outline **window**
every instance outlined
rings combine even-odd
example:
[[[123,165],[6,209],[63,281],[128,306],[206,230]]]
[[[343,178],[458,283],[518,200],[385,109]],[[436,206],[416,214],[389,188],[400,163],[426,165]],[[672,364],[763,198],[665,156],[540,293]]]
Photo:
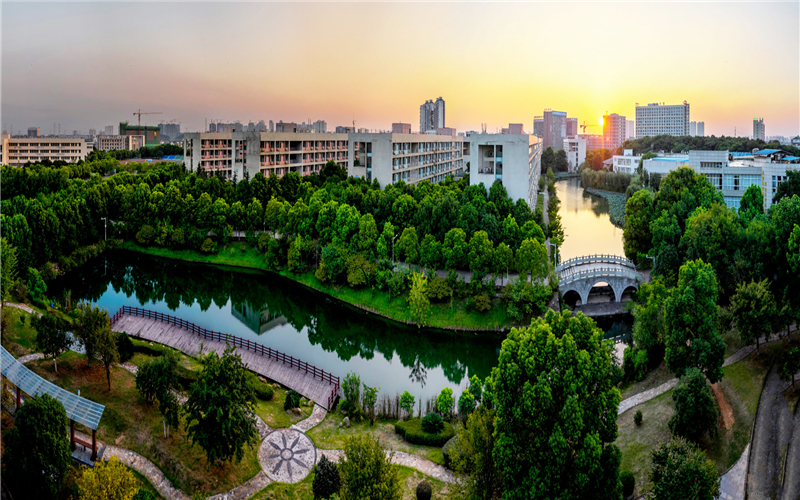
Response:
[[[722,168],[724,163],[720,162],[705,162],[701,161],[700,163],[700,167],[703,168]]]
[[[724,199],[725,202],[727,207],[734,209],[738,211],[740,207],[741,197],[725,196]]]
[[[760,186],[761,175],[754,174],[756,175],[725,175],[724,177],[723,190],[744,191],[751,185]]]
[[[720,190],[722,189],[722,174],[704,174],[712,185],[713,185],[715,189]]]

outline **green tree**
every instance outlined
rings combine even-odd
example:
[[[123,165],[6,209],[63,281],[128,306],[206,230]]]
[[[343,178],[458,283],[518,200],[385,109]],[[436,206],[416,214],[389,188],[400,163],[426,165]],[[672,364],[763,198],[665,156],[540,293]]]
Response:
[[[538,241],[542,244],[544,244],[546,240],[542,227],[533,220],[529,220],[523,225],[521,229],[522,233],[521,237],[523,241],[526,239],[534,239]]]
[[[514,259],[514,255],[513,250],[504,243],[501,243],[495,248],[493,256],[491,270],[498,273],[502,273],[504,272],[508,275],[509,268],[513,265]]]
[[[187,413],[187,433],[193,443],[199,444],[205,451],[210,464],[236,459],[238,463],[244,455],[245,447],[255,445],[258,441],[258,433],[255,423],[254,409],[255,395],[248,382],[248,373],[246,367],[233,347],[228,346],[221,357],[215,352],[211,352],[202,359],[203,368],[198,380],[191,386],[189,396],[185,405]]]
[[[701,259],[712,266],[723,292],[728,296],[733,293],[736,281],[735,270],[731,257],[739,247],[741,228],[736,215],[723,204],[714,203],[708,208],[700,207],[690,216],[686,223],[686,230],[680,241],[680,247],[684,250],[688,260]]]
[[[83,467],[83,472],[76,482],[82,500],[132,500],[139,490],[138,482],[132,471],[115,456],[108,461],[99,460],[93,468]]]
[[[340,496],[342,500],[398,500],[402,498],[401,487],[398,470],[391,465],[394,452],[385,453],[380,442],[367,435],[353,436],[346,439],[344,447],[344,455],[339,465],[342,484]]]
[[[376,416],[376,407],[378,392],[380,391],[380,387],[370,387],[363,383],[363,402],[366,412],[370,419],[370,426],[374,425],[374,421]]]
[[[483,383],[477,375],[473,375],[469,380],[469,385],[468,390],[475,398],[478,403],[482,402],[483,392]]]
[[[566,151],[560,148],[555,154],[554,169],[560,172],[566,172],[568,168],[568,161]]]
[[[741,199],[738,213],[741,218],[746,221],[750,221],[756,216],[764,213],[764,201],[761,189],[758,185],[752,184],[745,191]]]
[[[391,222],[398,227],[404,229],[409,227],[417,211],[417,203],[414,198],[407,194],[401,194],[395,201],[392,206]]]
[[[341,488],[341,480],[338,467],[332,462],[328,460],[324,453],[322,457],[314,469],[315,474],[312,484],[312,488],[315,500],[320,499],[327,499],[336,494],[338,494]]]
[[[426,324],[427,318],[430,312],[430,302],[427,295],[427,279],[422,273],[414,273],[412,276],[412,282],[411,289],[409,293],[408,302],[412,321],[420,328]]]
[[[378,235],[376,223],[372,214],[367,214],[362,216],[359,222],[358,245],[358,250],[364,253],[371,258],[374,256]]]
[[[53,356],[55,371],[57,374],[57,358],[60,354],[69,350],[72,344],[72,339],[58,318],[49,314],[45,314],[40,317],[34,317],[32,321],[32,326],[37,331],[36,342],[38,349],[48,356]]]
[[[466,419],[468,415],[472,413],[475,409],[477,405],[474,395],[470,394],[469,390],[464,390],[458,400],[458,409],[460,414]]]
[[[67,428],[69,422],[63,405],[46,393],[30,399],[18,409],[13,428],[8,429],[4,437],[5,444],[3,479],[9,486],[15,497],[24,498],[57,498],[64,478],[71,464],[71,455]]]
[[[448,231],[445,236],[443,252],[445,263],[447,269],[461,269],[466,267],[466,263],[469,250],[466,240],[466,234],[462,228],[455,228]]]
[[[548,146],[542,154],[541,160],[541,164],[542,174],[550,170],[554,169],[556,161],[555,153],[552,147]]]
[[[28,287],[31,297],[35,300],[42,300],[46,299],[45,294],[47,290],[47,286],[41,275],[37,269],[28,267]]]
[[[516,255],[517,267],[518,272],[527,280],[529,272],[531,276],[531,282],[536,282],[543,279],[547,276],[549,268],[548,258],[546,249],[538,240],[532,239],[525,239],[522,243]]]
[[[454,490],[454,498],[492,500],[501,498],[503,490],[502,478],[495,465],[492,454],[495,442],[494,434],[495,424],[495,412],[482,406],[469,415],[465,426],[459,428],[456,440],[450,452],[450,467],[458,474],[459,480],[448,487]]]
[[[790,236],[788,243],[788,250],[786,254],[786,257],[792,270],[796,275],[800,275],[800,225],[795,224]]]
[[[650,362],[655,363],[662,359],[665,351],[666,327],[664,312],[664,302],[668,295],[668,291],[661,280],[656,279],[653,283],[642,283],[636,294],[636,298],[631,307],[631,312],[634,319],[632,334],[634,345],[646,351]]]
[[[408,418],[412,418],[415,404],[415,397],[407,391],[404,391],[400,398],[400,407],[405,411]]]
[[[769,337],[773,330],[772,325],[778,312],[775,301],[769,289],[769,279],[758,282],[741,283],[737,286],[736,293],[731,300],[731,311],[737,327],[741,341],[746,345],[756,344],[758,351],[761,337]]]
[[[443,417],[447,419],[451,415],[455,401],[454,401],[452,388],[446,387],[445,386],[437,397],[437,410]]]
[[[88,302],[80,302],[76,309],[76,320],[73,332],[86,355],[88,363],[91,367],[91,361],[98,358],[100,337],[100,333],[109,322],[107,311],[96,306],[92,307]]]
[[[436,240],[432,234],[427,234],[423,239],[420,249],[420,265],[426,268],[437,270],[441,267],[442,261],[442,244]]]
[[[528,328],[513,328],[501,347],[498,366],[492,370],[490,396],[496,409],[493,458],[506,487],[504,498],[621,499],[618,473],[622,455],[613,443],[617,436],[616,418],[620,394],[613,381],[611,356],[603,341],[603,333],[592,320],[580,313],[573,317],[570,312],[556,313],[550,310],[544,317],[535,319]]]
[[[469,252],[468,256],[470,269],[473,273],[478,272],[487,273],[492,267],[494,254],[492,241],[488,237],[487,232],[482,230],[475,232],[469,243]]]
[[[95,346],[94,351],[96,359],[102,363],[106,372],[109,392],[111,390],[111,369],[112,365],[119,362],[119,354],[116,334],[111,329],[107,313],[105,316],[105,320],[95,334]],[[105,309],[102,310],[105,313]]]
[[[710,265],[698,259],[681,265],[677,288],[672,291],[665,304],[665,315],[667,323],[666,352],[667,366],[680,378],[689,367],[698,367],[713,384],[723,377],[722,367],[726,348],[718,329],[717,312],[718,285],[714,272]]]
[[[800,196],[800,171],[792,170],[787,169],[786,173],[787,179],[782,182],[778,187],[773,199],[773,203],[775,204],[779,203],[782,199],[791,198],[794,196]]]
[[[0,296],[3,301],[10,299],[10,293],[18,278],[17,269],[17,259],[16,248],[11,245],[4,237],[0,241],[0,252],[3,262],[0,269],[1,285]]]
[[[795,374],[800,371],[800,348],[792,348],[784,352],[781,362],[779,371],[781,379],[786,380],[791,380],[793,389],[795,382]]]
[[[650,231],[650,224],[653,213],[653,198],[651,193],[646,190],[639,190],[627,200],[625,208],[625,226],[623,232],[623,244],[625,255],[632,260],[637,260],[639,254],[646,254],[652,246],[652,235]]]
[[[146,361],[139,369],[135,378],[136,386],[144,399],[149,402],[158,402],[159,410],[162,416],[165,438],[169,438],[169,427],[175,427],[179,425],[182,408],[177,399],[175,392],[179,387],[177,372],[178,359],[172,350],[167,350],[165,354],[153,360]]]
[[[717,429],[717,420],[719,415],[716,401],[708,384],[705,377],[699,369],[694,367],[687,369],[677,385],[673,390],[672,396],[675,406],[675,412],[668,422],[672,435],[681,436],[696,442],[707,432],[713,435]]]
[[[501,241],[511,248],[514,249],[518,248],[522,240],[522,230],[518,225],[516,219],[510,214],[503,220],[501,231]]]
[[[704,453],[694,444],[681,438],[674,438],[654,449],[651,456],[652,467],[649,473],[649,479],[652,485],[652,489],[649,498],[656,500],[716,500],[719,496],[719,480],[717,476],[716,465],[711,460],[707,460]]]
[[[419,241],[415,227],[411,226],[404,229],[400,237],[398,238],[396,252],[397,250],[397,258],[412,264],[417,262],[419,258]]]

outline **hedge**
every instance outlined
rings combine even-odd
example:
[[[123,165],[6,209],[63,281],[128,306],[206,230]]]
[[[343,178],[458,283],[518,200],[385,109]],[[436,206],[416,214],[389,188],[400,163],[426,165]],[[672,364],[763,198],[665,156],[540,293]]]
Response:
[[[450,468],[451,458],[451,453],[455,451],[453,448],[457,442],[458,436],[454,436],[446,442],[444,446],[442,447],[442,451],[444,459],[444,465],[446,468]]]
[[[421,419],[416,418],[405,421],[399,422],[395,424],[395,432],[405,439],[408,443],[423,445],[441,447],[455,435],[455,431],[451,424],[445,422],[443,430],[436,434],[430,434],[423,431],[421,427]]]

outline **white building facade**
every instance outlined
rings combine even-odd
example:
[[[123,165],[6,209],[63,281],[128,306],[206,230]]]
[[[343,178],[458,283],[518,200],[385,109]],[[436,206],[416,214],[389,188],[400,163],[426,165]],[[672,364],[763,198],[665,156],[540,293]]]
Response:
[[[12,138],[10,134],[1,134],[0,153],[2,157],[2,164],[14,166],[22,166],[29,162],[36,163],[44,160],[57,161],[64,161],[68,163],[75,163],[79,160],[84,160],[94,147],[83,139],[69,138],[27,137],[20,137]]]
[[[564,140],[564,149],[567,155],[568,171],[571,172],[576,172],[578,168],[586,159],[586,146],[587,142],[585,138],[576,136],[577,137],[569,137]]]
[[[619,173],[634,174],[638,166],[641,159],[641,155],[635,156],[632,149],[623,149],[623,155],[614,155],[612,158],[613,171]]]
[[[470,133],[464,139],[464,161],[469,163],[469,177],[470,185],[483,184],[488,190],[495,181],[500,181],[513,201],[522,198],[533,210],[536,204],[541,166],[542,140],[534,135],[522,134],[496,134]]]
[[[651,137],[662,135],[685,136],[690,135],[690,105],[685,100],[683,104],[675,105],[665,105],[657,103],[651,103],[644,106],[636,106],[636,138]]]

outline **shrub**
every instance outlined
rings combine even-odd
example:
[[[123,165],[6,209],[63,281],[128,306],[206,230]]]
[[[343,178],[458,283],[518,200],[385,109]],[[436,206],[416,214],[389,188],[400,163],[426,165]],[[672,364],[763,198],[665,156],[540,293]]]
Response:
[[[633,493],[635,488],[635,478],[632,472],[628,471],[623,471],[620,475],[620,480],[622,487],[623,498],[627,498],[634,494]]]
[[[351,418],[359,412],[361,406],[360,399],[361,383],[360,378],[355,372],[349,372],[345,377],[341,386],[346,403],[345,407],[348,413]]]
[[[451,469],[451,454],[458,451],[456,445],[459,436],[455,435],[445,443],[442,449],[444,460],[444,466]]]
[[[393,297],[397,297],[401,296],[405,293],[408,288],[409,277],[408,273],[404,271],[399,270],[392,272],[391,276],[388,280],[388,284],[390,292]]]
[[[174,230],[171,236],[171,241],[173,246],[178,247],[183,246],[186,242],[185,231],[181,228],[179,228]]]
[[[156,497],[149,491],[142,488],[140,488],[136,494],[132,499],[133,500],[156,500]]]
[[[647,351],[631,347],[627,347],[624,352],[623,359],[623,368],[625,379],[631,381],[642,381],[646,375],[648,363]]]
[[[426,481],[422,481],[417,485],[416,490],[416,500],[430,500],[432,496],[432,488],[430,484]]]
[[[453,392],[451,388],[447,387],[442,389],[441,393],[437,397],[437,409],[439,413],[443,417],[448,417],[451,415],[453,407],[455,402],[453,396]]]
[[[250,386],[256,394],[256,397],[264,401],[269,401],[273,399],[274,393],[272,386],[266,383],[260,381],[257,376],[253,375],[248,382]]]
[[[634,415],[634,422],[637,426],[641,425],[643,417],[642,411],[638,409]]]
[[[284,410],[289,410],[293,408],[298,408],[300,404],[300,394],[293,390],[289,390],[286,394],[284,405]]]
[[[484,313],[488,312],[491,308],[492,303],[490,297],[485,293],[473,296],[469,301],[468,307],[472,310],[480,313]]]
[[[474,411],[477,405],[475,397],[468,391],[470,390],[465,390],[460,397],[458,403],[459,412],[466,418],[472,411]]]
[[[155,231],[153,227],[149,225],[143,225],[139,231],[136,235],[136,239],[139,244],[144,245],[149,245],[155,236]]]
[[[444,427],[444,423],[440,415],[436,413],[430,413],[424,417],[421,422],[421,427],[423,431],[432,434],[436,434],[441,431]]]
[[[440,447],[447,443],[452,438],[455,436],[455,431],[451,424],[444,422],[442,430],[437,433],[433,434],[426,432],[422,429],[422,421],[418,417],[407,421],[399,422],[395,425],[395,432],[405,439],[408,443],[415,444]]]
[[[116,336],[116,340],[117,348],[119,355],[119,362],[122,363],[129,361],[133,356],[134,352],[134,348],[133,343],[129,337],[125,332],[117,332]]]
[[[312,484],[315,499],[326,499],[339,492],[341,485],[341,480],[339,470],[335,464],[328,460],[324,454],[314,470],[315,474]]]
[[[211,238],[206,238],[200,248],[201,252],[210,254],[211,253],[215,253],[217,245],[216,244]]]
[[[684,437],[692,441],[697,442],[707,430],[712,436],[717,430],[718,409],[716,401],[704,374],[697,368],[689,368],[673,390],[672,398],[675,403],[675,411],[668,424],[673,435]]]
[[[453,291],[447,280],[437,276],[428,281],[427,297],[432,301],[443,301],[450,298],[452,295]]]
[[[398,500],[402,498],[399,470],[391,464],[394,454],[393,452],[386,453],[378,440],[366,435],[350,437],[345,441],[344,450],[344,458],[339,466],[341,477],[343,499],[367,499]]]

